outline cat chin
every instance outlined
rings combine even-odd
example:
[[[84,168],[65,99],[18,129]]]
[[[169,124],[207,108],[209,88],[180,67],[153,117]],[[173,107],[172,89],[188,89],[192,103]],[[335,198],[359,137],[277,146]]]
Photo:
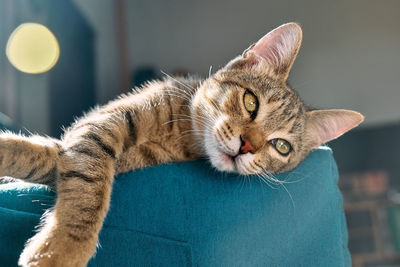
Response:
[[[206,154],[208,157],[211,163],[217,170],[227,172],[237,172],[234,159],[226,153],[225,153],[218,148],[218,142],[211,137],[213,136],[207,136],[206,134],[204,141],[204,146]]]
[[[209,153],[210,157],[209,156],[212,165],[217,169],[220,171],[231,172],[237,172],[236,166],[233,158],[227,154],[218,150],[214,150],[216,151],[212,151],[212,153]]]
[[[248,167],[249,163],[254,160],[254,156],[249,153],[238,155],[234,157],[224,150],[224,148],[218,148],[218,142],[210,138],[205,140],[206,155],[208,155],[212,165],[219,171],[235,173],[241,174],[245,175],[254,173],[252,169]]]
[[[255,170],[250,170],[252,169],[248,167],[248,161],[249,162],[253,161],[253,157],[254,156],[249,153],[236,156],[238,157],[233,158],[229,155],[221,151],[217,150],[214,150],[210,157],[210,160],[213,166],[220,171],[230,172],[237,173],[244,175],[253,174]]]

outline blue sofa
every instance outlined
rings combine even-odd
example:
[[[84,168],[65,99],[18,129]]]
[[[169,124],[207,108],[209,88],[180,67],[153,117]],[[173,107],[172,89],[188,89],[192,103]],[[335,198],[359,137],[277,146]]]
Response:
[[[122,174],[116,177],[112,196],[111,207],[100,235],[100,246],[95,257],[90,262],[88,266],[271,266],[352,266],[347,245],[347,233],[341,194],[337,186],[338,177],[337,168],[330,149],[322,147],[309,155],[294,171],[276,176],[286,184],[269,186],[256,177],[244,177],[216,172],[206,161],[197,161],[162,165]],[[16,266],[17,259],[25,241],[32,235],[41,215],[54,202],[54,193],[44,186],[21,183],[0,184],[0,252],[1,266]]]

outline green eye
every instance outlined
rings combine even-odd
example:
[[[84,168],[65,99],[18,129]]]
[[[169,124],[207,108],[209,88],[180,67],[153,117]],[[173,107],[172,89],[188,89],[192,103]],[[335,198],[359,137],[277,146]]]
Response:
[[[276,139],[272,139],[270,142],[278,152],[279,153],[284,156],[286,156],[292,151],[292,147],[289,142],[283,139],[278,138]]]
[[[250,115],[253,120],[256,116],[258,108],[258,102],[257,98],[251,91],[247,90],[246,90],[243,97],[243,101],[245,108],[250,114]]]

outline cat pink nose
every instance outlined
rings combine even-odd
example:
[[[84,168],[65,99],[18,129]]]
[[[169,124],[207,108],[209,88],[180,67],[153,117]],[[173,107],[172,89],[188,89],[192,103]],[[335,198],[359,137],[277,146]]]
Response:
[[[240,137],[241,142],[240,153],[243,154],[247,153],[249,152],[254,153],[255,151],[254,147],[252,145],[249,140],[248,141],[245,137],[241,136]]]

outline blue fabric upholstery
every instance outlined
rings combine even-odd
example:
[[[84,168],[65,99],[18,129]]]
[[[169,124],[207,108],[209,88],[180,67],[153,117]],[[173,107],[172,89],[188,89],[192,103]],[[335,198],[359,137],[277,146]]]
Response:
[[[293,171],[277,176],[281,180],[286,180],[285,187],[278,185],[269,186],[256,177],[241,177],[217,172],[210,167],[209,163],[202,161],[168,164],[135,171],[117,176],[114,186],[110,211],[100,235],[100,247],[95,257],[88,266],[336,266],[351,266],[350,257],[347,247],[347,233],[343,209],[342,197],[337,186],[337,169],[330,150],[324,147],[314,152]],[[19,183],[0,185],[0,257],[2,266],[15,266],[16,261],[26,239],[33,234],[33,229],[45,208],[51,206],[54,194],[42,186]]]

